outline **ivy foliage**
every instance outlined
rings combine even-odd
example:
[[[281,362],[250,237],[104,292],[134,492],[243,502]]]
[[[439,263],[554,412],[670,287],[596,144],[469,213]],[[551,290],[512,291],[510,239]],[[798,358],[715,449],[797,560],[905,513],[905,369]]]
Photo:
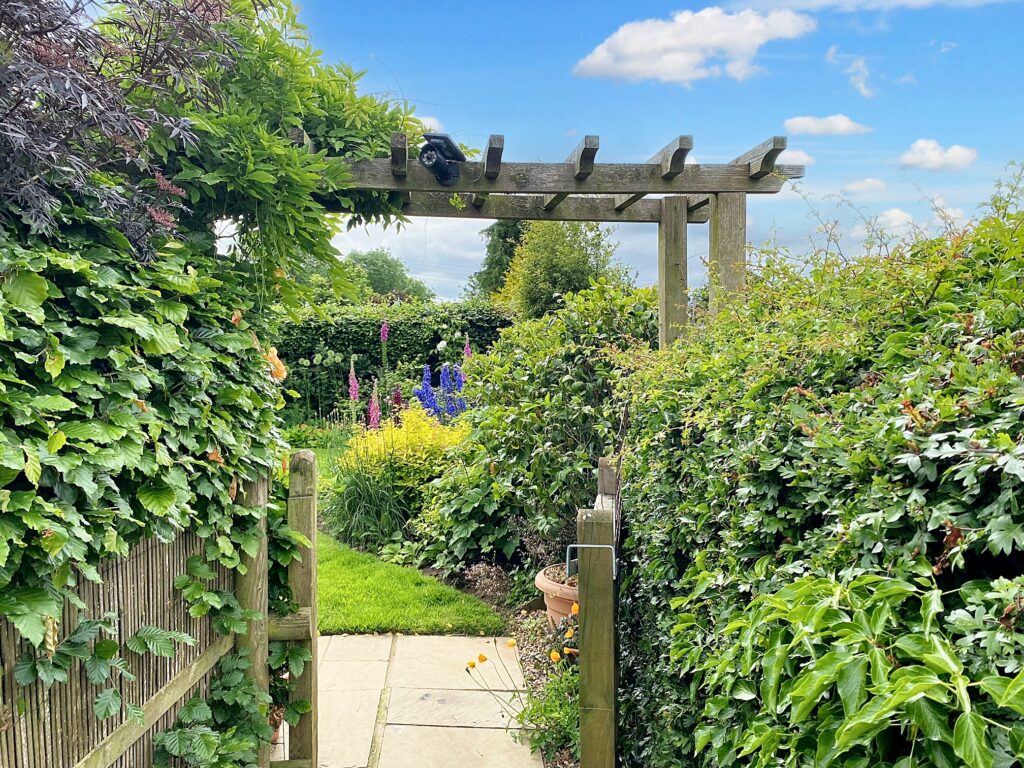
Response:
[[[436,483],[428,510],[415,525],[424,543],[427,561],[448,569],[479,558],[525,559],[540,564],[558,560],[573,535],[576,509],[589,501],[594,492],[597,461],[615,442],[623,416],[612,396],[614,384],[626,374],[626,357],[611,354],[612,350],[651,349],[657,338],[656,298],[653,289],[630,291],[602,282],[565,299],[566,306],[545,318],[519,323],[504,331],[490,353],[467,361],[467,392],[473,406],[464,417],[473,428],[467,441],[449,456],[450,463]]]
[[[771,256],[757,272],[744,301],[694,326],[671,353],[650,360],[622,390],[633,415],[622,497],[627,530],[622,598],[622,711],[626,765],[1008,768],[1024,761],[1024,576],[1024,516],[1019,505],[1024,483],[1024,222],[1014,189],[995,197],[991,211],[973,230],[901,246],[891,253],[848,262],[825,254],[802,266]]]

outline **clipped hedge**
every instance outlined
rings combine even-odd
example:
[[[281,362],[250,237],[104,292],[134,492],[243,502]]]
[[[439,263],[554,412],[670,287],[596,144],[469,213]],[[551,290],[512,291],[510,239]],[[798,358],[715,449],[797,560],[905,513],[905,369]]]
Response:
[[[980,768],[1021,765],[1024,754],[1024,515],[1020,504],[1024,487],[1024,215],[998,198],[992,213],[972,231],[897,248],[891,254],[848,261],[824,256],[798,268],[771,257],[753,280],[745,301],[692,328],[671,353],[651,359],[623,391],[632,415],[623,488],[626,531],[621,613],[623,765],[628,766],[798,766]]]
[[[301,396],[287,408],[286,419],[296,421],[327,417],[347,395],[347,378],[351,359],[355,355],[355,370],[361,382],[367,383],[374,377],[381,377],[384,368],[392,369],[402,379],[417,379],[425,363],[438,370],[443,362],[461,362],[467,334],[473,352],[484,352],[496,341],[500,329],[512,323],[508,315],[483,299],[461,302],[367,304],[346,306],[330,305],[328,318],[310,317],[283,326],[278,343],[279,356],[288,364],[293,376],[290,385]],[[386,367],[382,355],[381,326],[386,320],[389,327]],[[370,387],[364,385],[362,394],[368,395]]]

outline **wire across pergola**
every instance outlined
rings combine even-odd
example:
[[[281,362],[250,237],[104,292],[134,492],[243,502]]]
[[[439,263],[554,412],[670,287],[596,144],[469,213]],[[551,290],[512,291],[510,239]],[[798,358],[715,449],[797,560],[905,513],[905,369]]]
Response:
[[[408,137],[400,132],[392,136],[390,158],[360,160],[349,166],[356,188],[402,194],[404,215],[475,219],[503,219],[658,223],[659,344],[665,348],[683,332],[688,316],[687,261],[687,224],[709,224],[709,277],[712,312],[719,306],[725,294],[742,289],[746,262],[746,195],[779,193],[787,180],[803,177],[804,166],[776,163],[787,144],[786,137],[774,136],[726,164],[686,163],[693,144],[692,136],[679,136],[644,163],[596,163],[600,137],[587,134],[563,163],[503,162],[504,135],[491,135],[479,161],[461,163],[459,179],[453,186],[442,188],[432,173],[410,157]]]

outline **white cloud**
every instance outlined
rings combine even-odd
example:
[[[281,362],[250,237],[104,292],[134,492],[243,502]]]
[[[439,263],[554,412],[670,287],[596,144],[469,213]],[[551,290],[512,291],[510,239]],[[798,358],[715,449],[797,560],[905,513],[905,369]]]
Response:
[[[937,48],[940,54],[945,54],[951,52],[959,47],[959,43],[948,41],[931,40],[929,44],[931,46]]]
[[[933,171],[952,171],[963,170],[969,166],[976,160],[978,153],[976,149],[971,148],[960,145],[951,145],[946,149],[934,139],[917,139],[907,151],[902,154],[900,161],[903,166]]]
[[[896,84],[916,84],[917,80],[915,74],[908,72],[896,80],[895,81]]]
[[[851,86],[859,93],[866,98],[873,98],[877,93],[870,84],[871,71],[864,57],[841,53],[838,45],[832,45],[827,49],[825,58],[828,63],[844,67],[844,73],[848,75]]]
[[[785,8],[763,14],[749,9],[731,13],[717,7],[709,7],[699,11],[678,11],[669,19],[650,19],[626,23],[575,65],[574,74],[581,76],[602,77],[632,81],[651,80],[688,85],[697,80],[725,75],[737,80],[745,79],[761,70],[753,61],[763,44],[775,40],[796,38],[815,30],[816,20]]]
[[[844,114],[840,113],[825,117],[799,116],[787,119],[784,123],[784,128],[788,133],[796,135],[802,134],[821,135],[845,135],[866,133],[872,131],[870,127],[857,123]]]
[[[875,97],[876,93],[869,83],[870,71],[865,59],[862,57],[857,57],[851,63],[844,72],[849,75],[849,81],[851,85],[856,90],[865,98],[870,98]]]
[[[785,164],[812,165],[816,163],[816,159],[805,151],[794,149],[787,149],[780,154],[778,161]]]
[[[426,130],[430,132],[444,132],[444,125],[437,117],[423,115],[421,116],[417,115],[417,117],[423,124]]]
[[[912,215],[904,210],[897,208],[892,208],[884,211],[877,216],[876,221],[877,228],[889,234],[898,235],[906,234],[913,230],[916,226]]]
[[[886,183],[880,179],[868,177],[863,179],[857,180],[849,183],[842,188],[843,192],[853,195],[865,194],[884,191],[887,187]]]

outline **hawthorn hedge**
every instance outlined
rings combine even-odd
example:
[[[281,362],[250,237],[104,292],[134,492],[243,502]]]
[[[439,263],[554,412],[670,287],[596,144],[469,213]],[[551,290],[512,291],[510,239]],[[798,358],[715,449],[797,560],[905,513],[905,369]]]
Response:
[[[824,255],[803,266],[772,257],[756,271],[744,302],[697,323],[670,353],[652,358],[622,389],[633,418],[624,462],[625,566],[621,583],[622,753],[624,766],[799,766],[981,768],[1021,765],[1024,754],[1024,513],[1021,509],[1024,469],[1024,221],[1012,195],[994,199],[990,213],[973,229],[852,261]]]

